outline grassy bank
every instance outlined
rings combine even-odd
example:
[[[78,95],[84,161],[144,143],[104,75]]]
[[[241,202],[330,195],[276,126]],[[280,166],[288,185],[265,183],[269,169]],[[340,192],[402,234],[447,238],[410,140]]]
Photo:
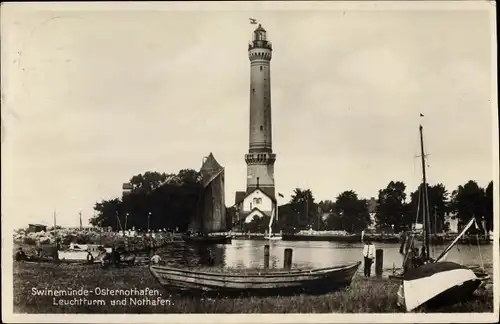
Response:
[[[385,279],[374,279],[366,280],[356,275],[349,289],[321,296],[305,296],[225,299],[197,299],[190,297],[182,297],[168,296],[144,266],[103,269],[97,266],[38,264],[19,263],[14,265],[14,312],[19,313],[356,313],[373,312],[377,313],[400,312],[396,305],[396,296],[398,284]],[[75,289],[83,288],[95,292],[95,288],[106,289],[148,289],[161,295],[137,297],[139,303],[146,299],[150,301],[164,299],[163,305],[135,305],[125,297],[89,295],[88,300],[100,300],[107,305],[53,305],[63,299],[70,300],[75,297],[33,296],[33,289],[65,290],[69,287]],[[474,300],[439,310],[441,312],[493,312],[493,294],[490,288],[479,292]],[[113,301],[125,299],[127,305],[112,305]]]

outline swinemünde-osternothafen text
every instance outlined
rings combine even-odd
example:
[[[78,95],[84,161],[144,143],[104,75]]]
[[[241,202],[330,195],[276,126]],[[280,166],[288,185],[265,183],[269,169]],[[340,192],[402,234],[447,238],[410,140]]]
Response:
[[[135,288],[127,289],[113,289],[103,288],[97,287],[91,290],[82,288],[78,289],[74,289],[70,288],[66,289],[49,289],[47,288],[41,289],[33,287],[31,290],[31,295],[36,296],[66,297],[81,296],[85,297],[93,295],[94,296],[161,296],[160,290],[147,288],[139,289]]]

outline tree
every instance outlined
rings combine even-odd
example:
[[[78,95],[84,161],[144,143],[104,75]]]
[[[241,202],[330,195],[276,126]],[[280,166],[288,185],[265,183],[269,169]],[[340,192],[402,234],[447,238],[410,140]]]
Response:
[[[167,175],[164,173],[154,172],[148,171],[143,174],[139,174],[132,177],[129,182],[132,184],[132,191],[138,191],[142,190],[148,192],[150,192],[160,187],[161,184],[167,179]]]
[[[431,233],[438,233],[443,231],[445,227],[445,215],[449,210],[448,193],[444,185],[439,183],[433,186],[427,185],[427,192],[429,207],[428,209]],[[424,194],[423,190],[419,190],[424,187],[421,185],[420,187],[410,194],[410,201],[407,207],[404,218],[404,225],[410,227],[414,222],[422,223],[423,221],[424,203],[423,205]]]
[[[103,200],[95,204],[94,209],[97,213],[96,217],[90,219],[90,224],[94,226],[101,226],[105,227],[107,226],[111,226],[115,228],[119,228],[117,219],[117,215],[119,215],[121,211],[121,201],[117,198],[109,200]]]
[[[330,200],[324,200],[326,201],[321,201],[318,203],[318,207],[321,212],[324,213],[333,213],[335,209],[335,202],[334,202]]]
[[[480,228],[482,227],[482,221],[485,211],[485,192],[475,181],[471,180],[464,185],[459,187],[452,192],[451,207],[456,214],[459,220],[459,223],[464,224],[468,222],[473,217],[475,217],[477,223]]]
[[[250,222],[246,223],[246,221],[243,225],[243,228],[245,232],[258,233],[264,233],[268,228],[270,217],[268,216],[261,216],[263,217],[254,216],[252,220]]]
[[[110,226],[115,230],[120,228],[118,218],[123,227],[127,218],[127,228],[134,227],[144,229],[178,228],[182,231],[186,230],[190,222],[198,214],[200,207],[198,203],[201,196],[201,179],[197,171],[189,169],[183,169],[177,174],[168,174],[150,171],[133,176],[130,180],[132,187],[131,193],[122,197],[122,201],[117,198],[97,203],[94,208],[98,214],[90,222],[94,225]]]
[[[486,230],[488,231],[492,231],[494,222],[493,220],[494,216],[493,207],[493,183],[491,180],[485,190],[484,209],[484,213],[486,225]]]
[[[290,206],[293,213],[296,218],[296,227],[300,229],[313,228],[317,228],[318,222],[318,214],[317,205],[315,204],[313,195],[310,189],[303,190],[299,188],[296,188],[293,193],[290,202]]]
[[[201,183],[201,177],[200,173],[195,170],[191,169],[183,169],[179,171],[178,176],[182,182],[183,184],[192,185],[198,184]]]
[[[360,200],[355,192],[351,190],[343,192],[336,198],[335,207],[335,215],[339,218],[342,229],[352,233],[361,231],[366,229],[371,224],[370,216],[368,212],[367,200]]]
[[[278,232],[281,230],[286,233],[293,233],[297,227],[297,221],[298,219],[290,204],[285,204],[278,207],[278,216],[276,230]],[[274,232],[274,227],[273,230]]]
[[[405,212],[407,212],[405,205],[406,196],[405,192],[406,186],[403,182],[397,181],[398,182],[391,181],[385,189],[379,190],[378,198],[375,217],[378,226],[382,228],[389,227],[393,228],[398,233],[404,224]]]

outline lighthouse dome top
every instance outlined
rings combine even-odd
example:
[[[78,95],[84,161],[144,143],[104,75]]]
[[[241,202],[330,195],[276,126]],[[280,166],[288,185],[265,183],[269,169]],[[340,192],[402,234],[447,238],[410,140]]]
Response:
[[[265,29],[263,28],[261,24],[260,23],[253,33],[253,41],[267,41],[267,33]]]
[[[257,28],[254,30],[252,40],[249,45],[249,50],[255,49],[258,48],[263,49],[272,50],[272,45],[270,41],[268,41],[267,36],[267,31],[259,24]]]

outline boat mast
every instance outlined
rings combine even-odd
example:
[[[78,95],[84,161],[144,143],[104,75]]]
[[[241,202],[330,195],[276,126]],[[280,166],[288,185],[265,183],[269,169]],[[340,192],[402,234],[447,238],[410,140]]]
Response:
[[[309,213],[309,196],[307,190],[305,195],[306,203],[306,209],[305,220],[307,221],[309,218],[308,211]]]
[[[276,210],[274,208],[271,213],[271,216],[268,227],[268,235],[270,239],[272,235],[272,225],[274,218]]]
[[[423,129],[422,125],[419,126],[420,136],[421,155],[422,171],[423,181],[422,185],[423,195],[424,193],[423,200],[423,218],[424,240],[424,246],[426,250],[426,256],[430,256],[429,242],[430,240],[429,232],[430,230],[430,223],[428,215],[429,208],[427,190],[426,174],[425,161],[425,157],[423,137]]]

